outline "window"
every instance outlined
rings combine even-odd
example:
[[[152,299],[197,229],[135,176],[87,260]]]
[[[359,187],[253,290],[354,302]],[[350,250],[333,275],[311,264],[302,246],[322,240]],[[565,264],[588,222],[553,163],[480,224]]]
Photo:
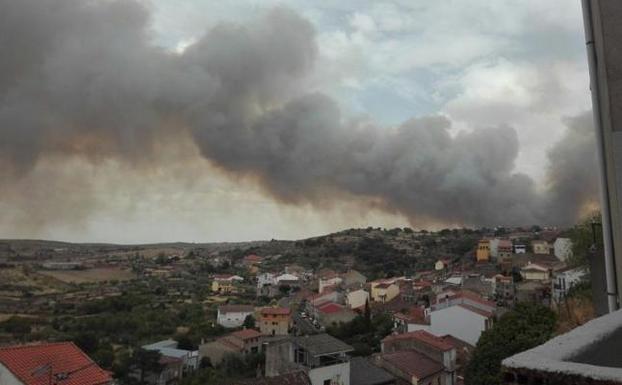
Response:
[[[323,385],[331,385],[331,381],[329,378],[328,380],[324,380]]]

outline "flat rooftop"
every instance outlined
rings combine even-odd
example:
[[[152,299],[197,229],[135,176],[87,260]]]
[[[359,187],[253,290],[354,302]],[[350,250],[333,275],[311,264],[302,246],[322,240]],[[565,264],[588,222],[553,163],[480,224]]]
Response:
[[[554,338],[542,345],[505,359],[502,363],[505,371],[510,377],[514,374],[518,376],[563,379],[574,381],[578,379],[592,379],[591,384],[622,384],[622,309],[591,321],[567,333]]]

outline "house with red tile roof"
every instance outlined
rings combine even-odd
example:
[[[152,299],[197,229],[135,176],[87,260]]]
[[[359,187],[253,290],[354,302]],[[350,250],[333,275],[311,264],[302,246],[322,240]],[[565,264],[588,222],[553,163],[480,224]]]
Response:
[[[440,384],[442,380],[444,369],[443,365],[414,350],[408,350],[389,353],[382,353],[374,356],[375,364],[381,367],[394,375],[410,384]]]
[[[320,320],[324,326],[328,326],[334,323],[344,322],[348,322],[355,318],[357,314],[353,311],[349,309],[342,305],[333,302],[329,302],[322,305],[317,308]]]
[[[212,365],[218,365],[226,354],[237,354],[242,355],[259,352],[261,345],[263,335],[258,331],[254,329],[243,329],[218,338],[212,342],[202,343],[199,347],[199,352],[200,358],[209,358]]]
[[[381,348],[383,353],[390,353],[410,350],[414,350],[437,362],[441,363],[444,369],[444,379],[443,383],[450,384],[455,383],[456,371],[456,358],[457,352],[453,344],[442,337],[439,337],[424,330],[420,330],[413,332],[387,336],[381,341]]]
[[[51,378],[56,383],[64,385],[111,385],[113,380],[110,373],[102,369],[81,350],[71,342],[61,342],[59,343],[49,343],[11,346],[0,348],[0,384],[7,385],[48,385]]]

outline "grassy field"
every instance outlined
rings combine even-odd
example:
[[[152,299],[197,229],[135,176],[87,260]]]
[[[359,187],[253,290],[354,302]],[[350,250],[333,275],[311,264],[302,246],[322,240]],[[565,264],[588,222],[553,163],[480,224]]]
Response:
[[[128,270],[115,267],[108,268],[96,268],[84,270],[51,271],[40,271],[37,273],[51,277],[63,282],[70,283],[78,283],[99,282],[111,280],[129,280],[135,278],[135,274]]]

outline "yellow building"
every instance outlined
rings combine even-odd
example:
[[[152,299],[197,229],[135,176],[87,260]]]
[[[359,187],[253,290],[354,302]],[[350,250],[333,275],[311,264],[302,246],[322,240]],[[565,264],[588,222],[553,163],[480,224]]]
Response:
[[[265,307],[260,312],[260,320],[259,324],[261,333],[265,335],[288,335],[291,324],[291,311],[289,308],[277,307]]]
[[[400,290],[398,285],[394,283],[386,282],[372,282],[371,287],[371,292],[372,300],[376,302],[385,303],[390,301],[399,295]]]
[[[211,288],[212,292],[222,294],[227,294],[235,292],[235,287],[233,283],[233,281],[223,280],[213,280],[212,283]]]
[[[480,240],[477,247],[476,252],[476,258],[477,262],[485,262],[490,260],[490,241],[488,240]]]

